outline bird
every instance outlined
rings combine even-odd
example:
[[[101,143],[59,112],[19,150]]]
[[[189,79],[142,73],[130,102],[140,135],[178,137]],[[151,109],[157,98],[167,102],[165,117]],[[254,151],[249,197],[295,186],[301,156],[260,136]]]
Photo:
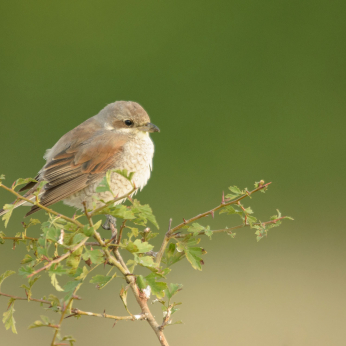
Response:
[[[34,193],[38,190],[40,182],[47,181],[39,192],[38,197],[42,206],[48,206],[61,201],[68,205],[81,210],[85,207],[89,210],[103,205],[117,196],[127,195],[133,188],[129,180],[114,171],[112,171],[110,178],[110,188],[113,193],[109,191],[96,192],[96,189],[109,170],[125,170],[134,173],[132,180],[137,189],[142,189],[147,183],[151,174],[154,151],[154,144],[148,133],[160,132],[159,128],[151,122],[149,116],[142,106],[133,101],[117,101],[107,105],[96,115],[88,119],[61,137],[53,147],[47,150],[44,156],[46,163],[38,173],[34,181],[27,184],[18,191],[28,190],[23,196],[33,201],[36,197]],[[24,216],[28,216],[39,210],[38,206],[22,200],[17,200],[13,203],[15,208],[24,205],[32,205],[31,210]],[[1,209],[0,216],[8,211]]]

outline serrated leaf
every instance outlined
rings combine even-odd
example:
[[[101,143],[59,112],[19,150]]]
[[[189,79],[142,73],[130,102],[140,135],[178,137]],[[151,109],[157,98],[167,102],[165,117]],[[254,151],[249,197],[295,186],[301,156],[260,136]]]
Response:
[[[15,310],[14,309],[14,304],[12,304],[8,311],[4,312],[3,314],[3,318],[2,320],[5,326],[6,330],[11,329],[13,333],[17,334],[17,329],[16,331],[15,323],[16,323],[13,315]]]
[[[119,218],[129,220],[135,219],[136,217],[133,212],[130,208],[124,205],[118,205],[113,208],[110,208],[109,214],[117,218]]]
[[[165,291],[167,288],[167,284],[164,282],[157,281],[158,277],[156,274],[157,273],[151,273],[145,277],[145,279],[147,283],[151,288],[151,292],[152,294],[157,296],[158,299],[162,299],[165,295]]]
[[[85,239],[85,237],[87,234],[86,235],[83,228],[83,233],[79,233],[74,236],[72,242],[71,246],[72,245],[78,244]],[[92,230],[94,229],[90,228],[92,232],[94,231]]]
[[[32,258],[29,254],[26,254],[22,261],[19,263],[24,264],[34,261],[36,259]]]
[[[82,256],[85,261],[89,259],[90,259],[93,264],[99,264],[104,262],[103,254],[102,254],[101,250],[98,249],[92,250],[85,249],[85,253]]]
[[[112,191],[109,184],[107,180],[107,178],[105,175],[104,177],[98,185],[95,190],[97,193],[101,192],[105,192],[107,191],[112,192]]]
[[[7,211],[2,217],[2,219],[5,223],[4,222],[5,229],[7,226],[11,216],[14,209],[14,204],[5,204],[3,208],[3,209]]]
[[[34,182],[37,183],[37,181],[35,179],[31,178],[21,178],[17,179],[13,184],[12,187],[13,191],[17,186],[27,184],[30,182]]]
[[[173,243],[171,243],[165,253],[163,260],[161,261],[167,265],[167,267],[171,266],[179,261],[184,257],[184,253],[182,252],[177,252],[176,249],[176,245]]]
[[[115,277],[116,275],[111,276],[97,275],[91,278],[90,283],[92,283],[96,284],[97,288],[100,289],[101,289]]]
[[[204,253],[203,249],[199,247],[187,247],[184,251],[185,254],[187,259],[191,264],[193,268],[198,270],[202,270],[202,259],[201,257]]]
[[[67,273],[67,269],[63,268],[63,267],[60,263],[56,268],[53,264],[50,268],[49,271],[49,275],[54,275],[52,274],[59,275],[63,275]]]
[[[151,268],[156,268],[158,267],[157,263],[154,262],[153,257],[149,256],[142,256],[140,257],[135,254],[134,255],[136,263],[142,266],[146,267],[150,269]]]
[[[33,273],[34,271],[34,269],[27,265],[28,266],[22,267],[18,270],[18,274],[20,275],[27,276]]]
[[[230,186],[229,189],[231,192],[237,196],[241,195],[244,193],[236,186]]]
[[[253,216],[248,215],[247,217],[247,221],[251,226],[255,223],[257,222],[257,218]]]
[[[133,179],[134,172],[129,172],[125,169],[121,170],[115,170],[113,171],[121,175],[125,178],[131,182],[132,182],[132,177]]]
[[[0,287],[1,289],[1,285],[6,278],[16,273],[16,272],[11,270],[7,270],[6,272],[0,275]]]
[[[143,242],[139,239],[137,239],[132,243],[136,246],[138,250],[135,252],[140,253],[145,253],[150,251],[155,247],[146,242]]]
[[[80,280],[76,281],[76,280],[74,281],[70,281],[65,284],[63,288],[63,291],[68,292],[73,292],[81,283],[81,281]]]
[[[166,295],[167,298],[170,299],[177,293],[182,289],[183,285],[181,284],[175,284],[171,283],[167,288],[165,291]]]
[[[194,236],[198,235],[197,234],[205,229],[205,227],[197,223],[193,223],[188,229],[187,231],[193,233]]]
[[[152,212],[152,210],[149,205],[141,205],[138,200],[134,200],[131,208],[132,212],[136,215],[136,219],[133,222],[140,224],[145,226],[148,219],[152,224],[153,224],[159,229],[156,219]]]

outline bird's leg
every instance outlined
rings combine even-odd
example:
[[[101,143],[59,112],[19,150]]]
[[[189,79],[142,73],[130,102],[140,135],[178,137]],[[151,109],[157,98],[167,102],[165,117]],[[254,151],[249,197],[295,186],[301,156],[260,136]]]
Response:
[[[106,220],[104,224],[102,225],[103,229],[107,230],[111,230],[112,234],[112,242],[113,244],[115,240],[117,235],[116,222],[116,218],[112,216],[107,214],[106,216]]]

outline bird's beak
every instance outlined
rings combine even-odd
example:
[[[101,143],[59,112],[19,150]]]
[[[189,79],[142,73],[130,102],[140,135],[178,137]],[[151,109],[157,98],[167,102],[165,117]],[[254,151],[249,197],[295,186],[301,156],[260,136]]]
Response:
[[[148,123],[144,125],[137,128],[141,131],[148,132],[160,132],[160,130],[157,126],[152,123]]]

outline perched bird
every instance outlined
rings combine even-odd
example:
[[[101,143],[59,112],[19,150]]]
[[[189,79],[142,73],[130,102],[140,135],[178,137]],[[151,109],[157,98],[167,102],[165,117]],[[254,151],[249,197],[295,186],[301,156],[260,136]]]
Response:
[[[94,195],[105,202],[115,198],[110,191],[96,192],[96,188],[108,170],[113,169],[125,170],[135,173],[132,180],[137,188],[142,188],[146,185],[151,173],[154,146],[148,132],[159,132],[159,128],[150,122],[150,118],[146,112],[138,103],[130,101],[118,101],[108,105],[97,114],[67,133],[50,149],[45,154],[46,163],[35,178],[39,183],[30,182],[19,191],[29,190],[24,196],[30,200],[36,198],[33,194],[41,181],[47,181],[39,195],[40,203],[46,207],[62,200],[66,204],[82,210],[84,202],[87,208],[91,209],[95,200]],[[131,182],[114,171],[110,179],[110,186],[114,194],[120,196],[127,194],[132,190]],[[16,208],[21,205],[31,205],[23,200],[14,202]],[[38,206],[33,206],[26,216],[39,210]],[[101,201],[96,201],[96,206],[104,205]],[[7,210],[0,210],[0,216],[4,214]]]

